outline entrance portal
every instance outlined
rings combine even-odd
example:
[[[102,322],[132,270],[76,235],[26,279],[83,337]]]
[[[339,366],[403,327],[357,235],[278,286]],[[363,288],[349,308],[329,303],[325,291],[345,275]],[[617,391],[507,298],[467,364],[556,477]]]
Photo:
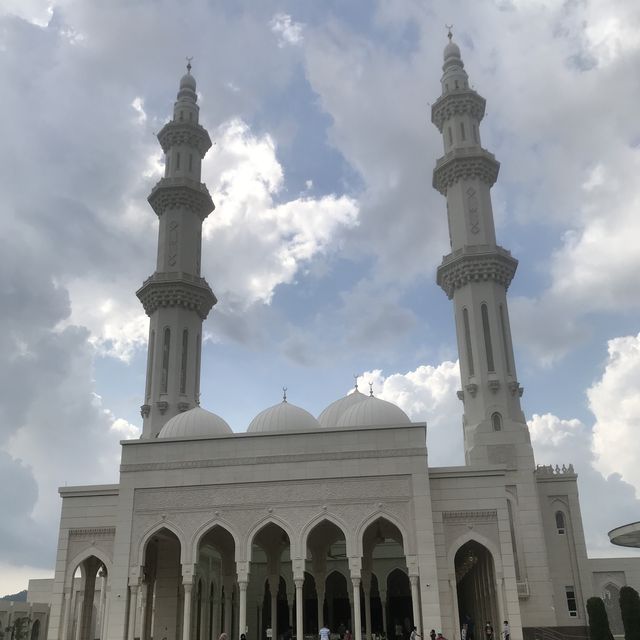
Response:
[[[494,637],[499,637],[501,622],[498,617],[495,571],[493,557],[486,547],[476,541],[472,540],[460,547],[455,556],[455,570],[457,587],[458,609],[460,628],[463,624],[468,623],[468,638],[480,640],[484,637],[484,626],[489,621],[494,630]]]

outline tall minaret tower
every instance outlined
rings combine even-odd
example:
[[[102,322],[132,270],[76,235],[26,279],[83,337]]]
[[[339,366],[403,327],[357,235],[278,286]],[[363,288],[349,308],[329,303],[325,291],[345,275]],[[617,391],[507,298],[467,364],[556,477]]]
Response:
[[[200,358],[203,321],[217,300],[205,279],[201,277],[201,246],[203,221],[215,208],[205,184],[201,183],[201,162],[211,145],[209,134],[198,122],[199,110],[197,103],[196,82],[189,61],[186,74],[181,78],[172,118],[157,135],[165,156],[165,175],[154,187],[148,199],[159,219],[158,253],[156,270],[136,293],[150,319],[145,398],[141,411],[143,422],[142,438],[155,438],[163,426],[170,418],[199,404],[200,384]]]
[[[444,51],[442,94],[432,106],[432,121],[442,133],[445,154],[437,161],[432,184],[446,199],[451,252],[444,257],[437,273],[437,281],[454,304],[462,387],[458,394],[464,404],[464,431],[466,464],[505,464],[512,466],[533,468],[533,457],[528,430],[520,404],[522,390],[517,379],[509,322],[506,293],[517,267],[517,261],[496,242],[490,190],[497,178],[499,165],[494,156],[481,147],[479,125],[485,110],[485,100],[470,87],[458,47],[449,32],[449,42]]]

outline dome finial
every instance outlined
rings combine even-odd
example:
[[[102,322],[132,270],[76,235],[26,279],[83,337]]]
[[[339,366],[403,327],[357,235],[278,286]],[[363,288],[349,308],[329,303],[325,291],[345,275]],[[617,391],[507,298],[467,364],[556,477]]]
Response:
[[[445,24],[445,29],[446,27],[448,31],[447,36],[450,42],[452,41],[453,33],[452,35],[453,24],[449,25]]]
[[[189,57],[186,57],[187,63],[187,67],[186,65],[187,71],[187,72],[190,76],[191,67],[192,69],[191,61],[193,60],[193,56]]]
[[[282,387],[283,393],[283,402],[286,403],[287,401],[287,387]]]
[[[372,397],[373,397],[373,382],[371,381],[368,383],[370,388],[369,391],[369,396]]]
[[[360,377],[356,374],[353,374],[354,382],[354,388],[357,392],[358,388],[358,377]]]

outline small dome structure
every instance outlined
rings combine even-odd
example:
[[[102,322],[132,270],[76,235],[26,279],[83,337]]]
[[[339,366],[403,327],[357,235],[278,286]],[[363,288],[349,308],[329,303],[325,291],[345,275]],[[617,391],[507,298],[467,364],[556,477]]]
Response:
[[[194,77],[189,73],[183,75],[180,81],[180,89],[189,89],[195,92],[196,88],[196,81]]]
[[[307,430],[317,430],[320,426],[316,418],[304,409],[295,405],[291,404],[285,399],[280,403],[264,410],[257,415],[251,422],[246,432],[255,433]]]
[[[200,436],[215,436],[233,434],[232,430],[226,421],[221,417],[198,406],[181,413],[168,420],[158,434],[157,438],[178,438]]]
[[[448,58],[456,57],[454,58],[461,58],[461,53],[459,48],[457,44],[450,40],[446,46],[444,50],[444,58],[445,62]]]
[[[368,396],[362,401],[354,404],[343,413],[339,419],[337,426],[351,427],[352,426],[390,426],[406,424],[410,424],[411,421],[405,412],[396,405],[390,402],[372,396]]]
[[[350,408],[354,405],[367,399],[366,395],[360,392],[356,388],[353,392],[335,401],[326,407],[319,416],[318,419],[320,426],[324,428],[337,426],[339,420],[346,410]]]

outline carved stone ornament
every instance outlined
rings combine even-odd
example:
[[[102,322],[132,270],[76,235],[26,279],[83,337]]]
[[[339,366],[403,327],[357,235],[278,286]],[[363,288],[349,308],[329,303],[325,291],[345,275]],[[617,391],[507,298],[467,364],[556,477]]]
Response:
[[[488,387],[493,393],[497,393],[500,387],[500,381],[496,379],[490,379],[488,382]]]
[[[456,393],[457,396],[460,401],[464,401],[464,391],[462,390],[458,390]]]
[[[480,232],[479,205],[477,194],[475,189],[470,186],[466,191],[466,202],[468,214],[469,226],[471,233],[475,235]]]
[[[150,414],[151,406],[148,404],[142,404],[140,408],[140,413],[142,418],[147,418]]]
[[[473,147],[469,149],[455,148],[437,161],[433,176],[433,187],[445,196],[449,187],[460,180],[479,179],[491,187],[497,179],[500,165],[492,154],[483,149]]]
[[[442,513],[443,521],[456,522],[480,522],[497,521],[497,510],[463,510],[459,511],[445,511]]]
[[[196,277],[182,272],[172,273],[162,273],[156,272],[144,282],[143,286],[135,293],[143,305],[146,315],[151,316],[159,307],[181,307],[194,311],[204,320],[217,300],[208,284],[204,278]]]
[[[157,215],[161,216],[167,209],[189,209],[203,221],[215,208],[213,201],[205,185],[188,178],[162,178],[154,187],[148,198],[149,203]]]
[[[517,392],[519,397],[522,397],[524,390],[517,381],[512,381],[508,383],[508,387],[511,392],[511,394],[515,396]]]
[[[165,414],[169,407],[169,403],[166,401],[159,401],[155,403],[157,404],[156,405],[159,410],[161,415]]]
[[[470,397],[475,397],[477,393],[478,389],[478,385],[474,383],[470,383],[465,386],[465,390],[472,396]]]
[[[442,96],[432,105],[431,114],[431,120],[438,128],[441,134],[442,133],[445,121],[456,115],[468,114],[479,122],[484,118],[485,110],[486,100],[473,90],[469,89],[450,92]]]
[[[95,538],[114,538],[116,530],[115,527],[102,527],[98,528],[85,528],[71,529],[69,532],[69,538],[79,538],[88,539],[95,543]]]
[[[174,220],[169,223],[167,238],[167,253],[169,266],[175,266],[177,261],[178,249],[179,225],[177,221]]]
[[[470,253],[467,246],[466,248],[445,256],[437,271],[437,283],[444,291],[451,300],[455,291],[469,283],[492,280],[508,289],[517,268],[518,261],[502,248],[490,249],[486,252]]]
[[[177,404],[177,407],[179,412],[184,412],[190,409],[190,404],[191,403],[182,401]]]
[[[202,159],[212,145],[210,137],[206,129],[199,124],[170,121],[161,130],[157,136],[159,142],[165,154],[169,151],[171,147],[178,145],[185,145],[196,148]]]

